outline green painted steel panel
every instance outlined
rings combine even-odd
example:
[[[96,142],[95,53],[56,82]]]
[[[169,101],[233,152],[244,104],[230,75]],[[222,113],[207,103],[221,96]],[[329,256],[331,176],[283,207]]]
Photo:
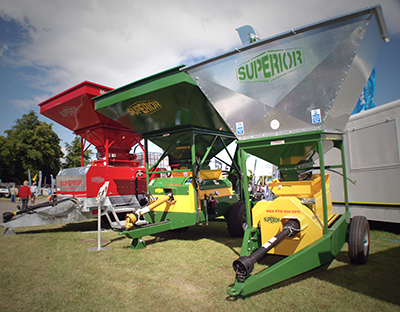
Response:
[[[192,128],[190,131],[171,132],[155,135],[148,138],[155,144],[159,146],[164,150],[170,150],[170,148],[179,143],[179,146],[173,150],[170,154],[181,161],[181,165],[191,168],[191,158],[192,160],[191,150],[192,143],[191,134]],[[211,133],[197,129],[194,133],[195,136],[196,156],[202,159],[208,149],[211,145],[216,135],[220,135],[225,144],[220,141],[222,140],[217,140],[212,147],[207,159],[209,160],[224,149],[224,144],[228,146],[234,139],[234,137],[230,135],[226,136],[222,133]]]
[[[199,186],[200,188],[200,190],[209,190],[223,188],[228,188],[232,186],[232,183],[228,180],[203,180]]]
[[[118,234],[122,235],[126,235],[126,237],[134,239],[139,238],[143,236],[151,235],[166,231],[172,229],[172,225],[171,222],[164,222],[166,223],[156,224],[152,224],[148,226],[127,231],[121,232]]]
[[[351,217],[350,218],[350,213],[351,212],[347,211],[337,220],[335,222],[331,227],[329,230],[332,236],[331,241],[331,252],[334,257],[336,257],[346,242],[346,239]]]
[[[202,157],[216,135],[223,135],[226,146],[236,138],[229,128],[190,76],[185,72],[180,71],[178,66],[169,70],[124,86],[94,98],[96,111],[140,134],[165,150],[179,142],[180,146],[171,154],[178,159],[191,159],[190,149],[192,145],[191,136],[184,139],[187,134],[195,129],[200,131],[201,135],[196,135],[196,156]],[[217,142],[209,156],[214,156],[224,148],[222,142]]]
[[[124,235],[129,238],[136,239],[147,235],[151,235],[166,231],[194,225],[198,222],[198,213],[184,213],[170,212],[172,213],[164,212],[151,212],[145,215],[145,219],[152,224],[146,226],[125,231],[119,233],[119,235]]]
[[[249,276],[244,283],[238,282],[227,292],[233,296],[239,295],[244,296],[280,282],[330,262],[333,258],[331,254],[331,235],[325,235],[313,244],[289,256],[268,268],[256,274]]]
[[[218,203],[218,214],[214,215],[208,215],[208,219],[211,220],[218,217],[222,216],[226,217],[232,205],[236,203],[238,201],[238,197],[235,195],[231,195],[233,196],[220,196],[214,197],[217,199]],[[201,213],[204,217],[203,222],[206,218],[205,219],[204,204],[205,200],[202,200],[202,209]]]
[[[241,141],[238,142],[239,147],[248,153],[256,156],[275,165],[279,166],[283,164],[287,165],[291,164],[293,165],[298,163],[297,159],[307,157],[309,153],[317,152],[317,143],[319,140],[326,141],[334,141],[343,139],[343,133],[328,133],[323,130],[319,131],[316,131],[304,133],[296,133],[288,135],[277,136],[265,138]],[[332,144],[324,145],[324,152],[334,146]]]
[[[177,212],[159,211],[153,211],[145,215],[146,220],[152,223],[156,223],[163,222],[169,220],[171,224],[171,229],[174,229],[189,226],[195,225],[198,221],[198,215],[195,211],[188,213]]]
[[[159,178],[151,180],[151,185],[148,185],[147,190],[154,196],[158,196],[166,194],[166,190],[172,190],[174,195],[188,195],[189,191],[189,186],[192,182],[192,178],[184,177],[172,177],[168,178]],[[160,192],[159,188],[163,190],[163,192]]]
[[[162,132],[194,127],[219,131],[231,134],[231,132],[229,128],[210,103],[192,79],[187,73],[179,71],[179,67],[169,70],[111,91],[95,98],[95,109],[101,113],[135,131],[145,136],[155,132]]]

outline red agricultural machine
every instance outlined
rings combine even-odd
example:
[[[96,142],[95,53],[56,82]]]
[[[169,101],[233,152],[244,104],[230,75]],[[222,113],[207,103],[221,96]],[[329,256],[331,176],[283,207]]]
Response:
[[[8,228],[59,223],[66,223],[82,221],[96,217],[98,213],[98,205],[95,201],[99,190],[105,181],[109,181],[109,185],[103,213],[110,223],[111,227],[118,229],[124,228],[124,220],[120,222],[120,216],[139,207],[139,202],[146,199],[143,195],[146,191],[146,179],[145,168],[140,166],[140,161],[137,161],[134,152],[139,148],[142,152],[144,147],[140,144],[141,136],[135,132],[96,112],[92,98],[112,90],[111,88],[85,81],[39,104],[40,108],[40,113],[71,130],[77,135],[81,137],[81,167],[75,168],[61,169],[56,178],[57,201],[33,206],[13,213],[6,213],[3,219],[3,225]],[[97,160],[92,161],[90,165],[84,167],[83,154],[92,144],[97,150]]]

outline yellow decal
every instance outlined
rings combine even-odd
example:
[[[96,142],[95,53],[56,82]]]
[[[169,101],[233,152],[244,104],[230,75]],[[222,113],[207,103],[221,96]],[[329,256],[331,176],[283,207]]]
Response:
[[[280,218],[276,218],[272,216],[267,217],[269,218],[265,217],[264,218],[264,222],[272,223],[276,223],[280,222],[281,219]]]
[[[135,116],[142,115],[149,115],[161,109],[162,109],[162,105],[157,101],[153,100],[148,100],[150,101],[139,101],[134,103],[127,108],[127,112],[131,115]]]
[[[156,188],[155,191],[157,194],[163,193],[165,191],[161,188]]]
[[[338,140],[342,139],[342,136],[338,135],[331,134],[329,135],[324,135],[323,138],[327,140]]]

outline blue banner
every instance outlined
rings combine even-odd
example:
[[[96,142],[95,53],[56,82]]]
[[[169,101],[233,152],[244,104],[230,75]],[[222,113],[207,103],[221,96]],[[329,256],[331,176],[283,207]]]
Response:
[[[370,76],[366,84],[356,105],[352,113],[352,115],[360,112],[366,110],[370,109],[375,107],[373,101],[375,90],[375,84],[376,86],[375,77],[375,67],[372,71]]]

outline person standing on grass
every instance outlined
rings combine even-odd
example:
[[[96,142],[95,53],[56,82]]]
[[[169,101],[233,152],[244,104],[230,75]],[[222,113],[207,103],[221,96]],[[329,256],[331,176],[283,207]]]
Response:
[[[16,199],[15,201],[17,194],[18,196],[18,189],[15,185],[14,183],[10,189],[11,201],[11,203],[16,203]]]
[[[34,183],[32,184],[30,189],[31,191],[32,198],[32,202],[33,204],[35,203],[35,199],[37,194],[38,189],[36,185],[36,182],[32,182]]]
[[[19,191],[18,197],[21,199],[22,203],[22,208],[20,209],[26,209],[28,205],[29,198],[30,196],[32,201],[33,199],[33,197],[29,186],[27,185],[29,184],[28,181],[24,181]]]

